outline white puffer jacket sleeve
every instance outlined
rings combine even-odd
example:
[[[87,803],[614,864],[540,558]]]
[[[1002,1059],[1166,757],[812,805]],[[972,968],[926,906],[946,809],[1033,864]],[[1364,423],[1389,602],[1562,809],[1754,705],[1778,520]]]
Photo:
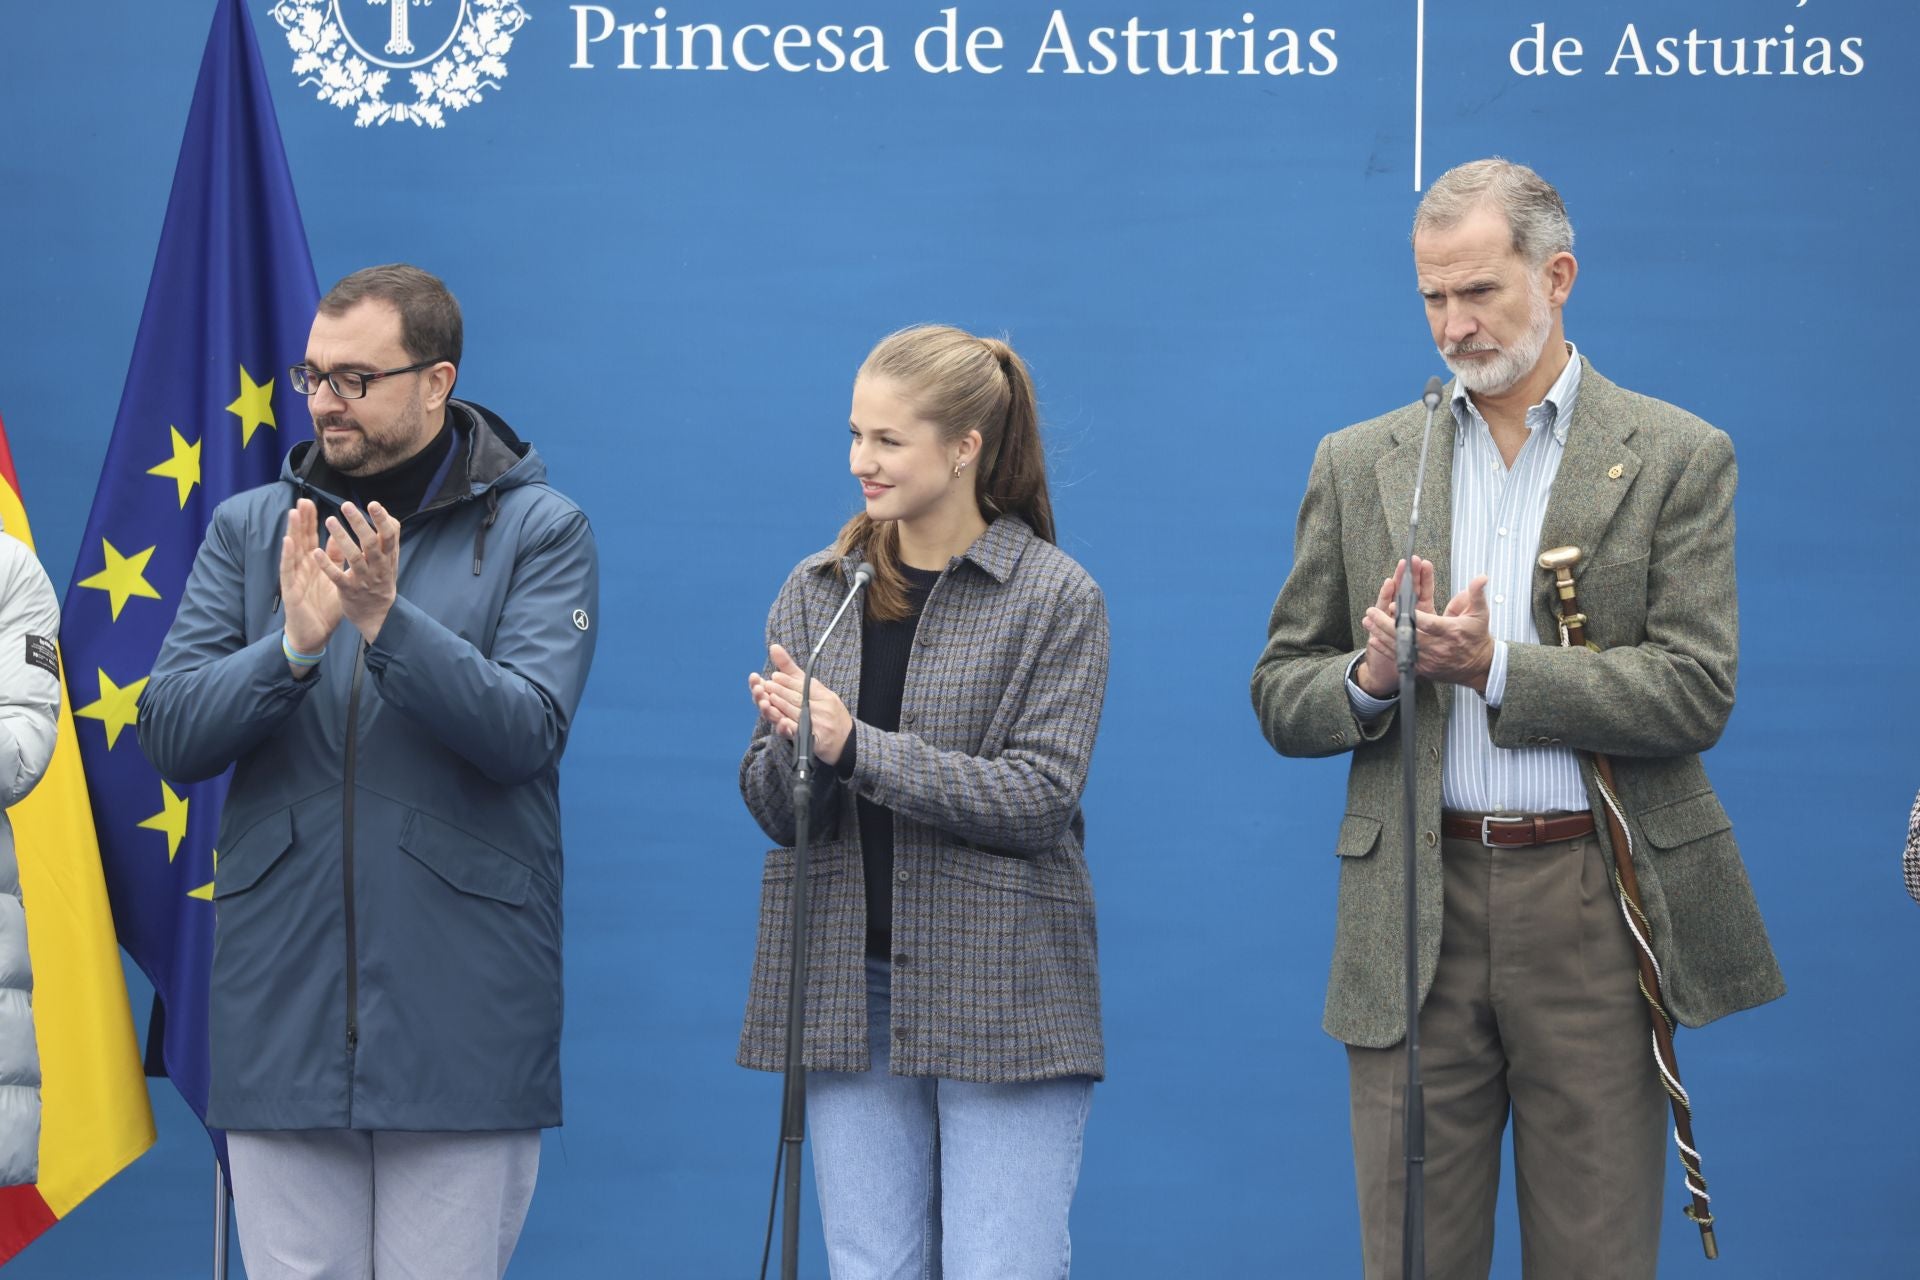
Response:
[[[0,532],[0,805],[10,808],[30,792],[46,771],[53,751],[60,694],[57,651],[59,608],[51,582],[31,550],[13,536]],[[10,821],[0,813],[0,1186],[36,1182],[40,1116],[40,1070],[33,1020],[31,968],[18,865]]]

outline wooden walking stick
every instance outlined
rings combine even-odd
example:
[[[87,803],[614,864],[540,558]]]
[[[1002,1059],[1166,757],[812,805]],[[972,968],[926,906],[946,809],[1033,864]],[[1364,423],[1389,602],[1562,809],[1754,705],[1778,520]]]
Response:
[[[1653,1051],[1663,1086],[1669,1096],[1674,1122],[1674,1136],[1690,1199],[1683,1213],[1699,1227],[1706,1258],[1715,1259],[1718,1253],[1707,1186],[1694,1143],[1690,1097],[1681,1082],[1673,1042],[1674,1022],[1667,1010],[1649,922],[1643,910],[1632,857],[1633,843],[1618,796],[1611,763],[1606,754],[1592,752],[1613,852],[1613,879],[1619,906],[1637,952],[1640,991],[1650,1007]],[[1547,551],[1538,558],[1539,567],[1555,574],[1559,601],[1558,619],[1561,643],[1565,647],[1599,648],[1585,638],[1586,617],[1579,609],[1572,569],[1583,557],[1579,547],[1566,546]]]

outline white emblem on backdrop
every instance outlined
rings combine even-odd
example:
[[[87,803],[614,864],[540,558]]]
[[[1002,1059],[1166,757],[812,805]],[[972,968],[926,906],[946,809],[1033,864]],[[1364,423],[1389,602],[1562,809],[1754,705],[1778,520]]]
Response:
[[[443,128],[448,114],[474,106],[507,75],[505,60],[515,36],[531,16],[517,0],[280,0],[271,11],[296,55],[293,68],[303,86],[314,87],[320,100],[354,110],[354,124],[362,127],[400,122]],[[358,37],[342,12],[342,6],[388,8],[387,39]],[[411,102],[387,97],[397,74],[413,94]],[[433,29],[446,32],[437,42],[422,28],[427,17],[440,19]]]

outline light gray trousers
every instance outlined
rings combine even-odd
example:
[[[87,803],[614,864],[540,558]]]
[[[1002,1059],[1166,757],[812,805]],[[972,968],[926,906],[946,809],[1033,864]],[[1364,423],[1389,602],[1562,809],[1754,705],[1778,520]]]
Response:
[[[1637,987],[1636,958],[1614,895],[1606,854],[1590,836],[1530,848],[1490,849],[1476,841],[1444,840],[1442,955],[1419,1020],[1426,1115],[1425,1234],[1428,1280],[1485,1280],[1490,1271],[1503,1132],[1511,1114],[1523,1273],[1532,1280],[1652,1280],[1657,1262],[1665,1156],[1666,1101],[1652,1059],[1649,1010]],[[1405,1171],[1403,1148],[1405,1043],[1389,1049],[1348,1048],[1353,1133],[1366,1277],[1389,1280],[1401,1276]]]
[[[420,1133],[389,1131],[229,1131],[229,1159],[241,1248],[249,1280],[471,1280],[504,1276],[530,1204],[538,1169],[541,1132]]]

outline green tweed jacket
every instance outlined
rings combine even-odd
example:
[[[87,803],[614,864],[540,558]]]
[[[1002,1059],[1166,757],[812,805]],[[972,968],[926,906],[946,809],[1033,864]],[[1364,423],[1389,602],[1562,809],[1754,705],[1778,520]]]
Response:
[[[1672,406],[1615,386],[1583,361],[1580,389],[1542,531],[1541,550],[1575,544],[1585,553],[1575,575],[1595,652],[1544,645],[1511,645],[1503,704],[1489,718],[1495,745],[1559,744],[1612,757],[1671,1013],[1694,1027],[1783,995],[1784,987],[1726,815],[1698,758],[1718,740],[1733,706],[1738,638],[1732,505],[1737,469],[1727,434]],[[1397,713],[1365,726],[1352,713],[1344,680],[1350,661],[1366,644],[1361,619],[1402,552],[1425,415],[1417,403],[1326,437],[1318,447],[1297,526],[1294,565],[1272,611],[1268,642],[1252,677],[1252,696],[1265,736],[1284,755],[1310,757],[1352,751],[1347,806],[1336,848],[1341,867],[1335,947],[1323,1026],[1349,1044],[1385,1048],[1404,1037],[1401,765]],[[1442,912],[1439,837],[1444,729],[1456,688],[1424,682],[1418,687],[1420,987],[1423,1002],[1439,955]],[[1417,553],[1435,563],[1437,599],[1449,599],[1452,417],[1444,407],[1435,422]],[[1558,636],[1550,575],[1542,570],[1534,586],[1534,618],[1541,637]],[[1590,757],[1583,757],[1589,795],[1600,812]]]

